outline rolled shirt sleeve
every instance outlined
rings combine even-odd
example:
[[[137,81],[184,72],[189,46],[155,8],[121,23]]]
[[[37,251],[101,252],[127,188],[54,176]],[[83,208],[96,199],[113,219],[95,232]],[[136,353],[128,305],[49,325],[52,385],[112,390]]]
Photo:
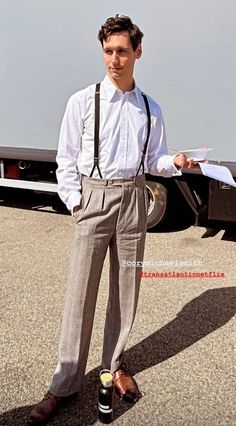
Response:
[[[147,155],[146,162],[148,173],[154,175],[160,175],[165,177],[178,176],[182,174],[180,170],[175,167],[174,163],[174,159],[177,155],[168,155],[168,149],[167,145],[165,128],[163,116],[160,108],[158,104],[155,104],[151,119],[152,119],[152,129],[148,146],[148,150]]]
[[[74,207],[80,204],[81,196],[81,182],[77,166],[77,161],[81,146],[82,126],[82,121],[78,99],[74,94],[68,101],[62,122],[60,132],[57,156],[56,159],[58,166],[56,173],[58,184],[58,194],[61,199],[66,205],[68,209],[72,212]]]

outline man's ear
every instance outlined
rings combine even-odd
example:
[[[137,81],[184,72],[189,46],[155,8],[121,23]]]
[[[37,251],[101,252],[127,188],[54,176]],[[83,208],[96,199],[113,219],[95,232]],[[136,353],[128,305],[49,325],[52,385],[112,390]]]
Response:
[[[141,57],[142,53],[142,47],[141,42],[137,47],[136,52],[135,50],[136,55],[136,59],[139,59]]]

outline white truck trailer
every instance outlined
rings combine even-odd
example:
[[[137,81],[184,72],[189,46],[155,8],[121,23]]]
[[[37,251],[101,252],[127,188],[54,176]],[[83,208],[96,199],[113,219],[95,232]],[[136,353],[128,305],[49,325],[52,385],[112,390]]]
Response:
[[[169,146],[177,150],[195,148],[203,145],[213,148],[209,156],[210,162],[227,165],[235,179],[236,175],[235,120],[236,87],[235,83],[236,67],[236,5],[234,0],[178,0],[151,0],[145,4],[132,0],[120,0],[118,9],[106,0],[96,3],[90,0],[82,3],[75,0],[55,0],[36,2],[28,0],[1,0],[0,33],[1,56],[0,67],[0,186],[24,188],[42,191],[56,192],[55,161],[60,122],[69,96],[78,90],[103,79],[104,73],[100,44],[97,39],[98,29],[105,19],[118,13],[128,15],[138,24],[144,33],[143,46],[143,56],[137,64],[135,74],[138,85],[161,105],[165,120]],[[170,207],[177,213],[178,206],[186,203],[194,213],[199,222],[209,220],[236,222],[236,189],[231,186],[203,176],[201,172],[184,170],[182,177],[168,179],[146,175],[150,202],[148,220],[148,228],[160,223]]]

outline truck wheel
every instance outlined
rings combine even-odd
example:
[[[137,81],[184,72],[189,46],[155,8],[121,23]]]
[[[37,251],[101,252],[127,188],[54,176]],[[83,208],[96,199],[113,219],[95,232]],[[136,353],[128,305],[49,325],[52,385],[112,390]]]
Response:
[[[167,203],[167,189],[161,184],[157,182],[151,181],[146,181],[146,187],[148,195],[148,202],[149,206],[148,207],[147,228],[151,228],[155,226],[161,222],[165,215]]]

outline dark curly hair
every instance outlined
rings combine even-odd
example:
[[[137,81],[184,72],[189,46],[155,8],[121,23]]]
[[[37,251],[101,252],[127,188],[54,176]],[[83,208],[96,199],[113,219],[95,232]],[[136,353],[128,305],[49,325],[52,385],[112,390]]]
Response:
[[[101,43],[103,47],[103,43],[104,39],[106,41],[109,35],[116,32],[128,31],[129,35],[130,35],[130,39],[133,50],[135,51],[140,43],[141,43],[143,35],[144,35],[140,30],[137,25],[133,24],[131,20],[128,16],[120,15],[116,14],[115,17],[108,18],[104,24],[101,27],[98,34],[98,39]]]

